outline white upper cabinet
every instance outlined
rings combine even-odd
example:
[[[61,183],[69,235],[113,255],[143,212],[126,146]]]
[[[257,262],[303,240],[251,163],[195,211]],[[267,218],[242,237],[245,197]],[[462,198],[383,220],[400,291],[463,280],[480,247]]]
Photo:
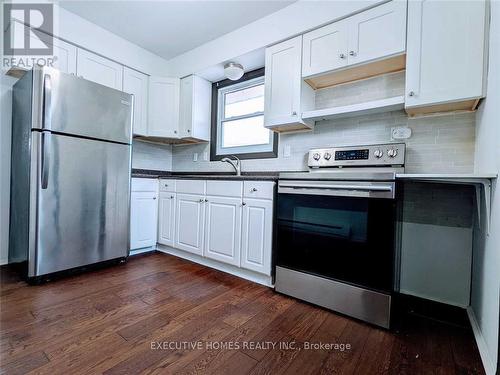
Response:
[[[148,135],[155,137],[178,138],[179,134],[179,79],[162,77],[151,76],[149,79],[149,91],[148,122]]]
[[[311,106],[314,98],[314,93],[311,88],[304,83],[301,78],[302,42],[302,35],[291,39],[270,47],[266,49],[265,56],[265,101],[264,126],[276,131],[288,131],[306,129],[312,128],[313,124],[302,121],[301,114],[305,106]]]
[[[273,213],[273,201],[265,199],[244,198],[244,202],[242,220],[242,238],[241,261],[241,267],[267,275],[271,274],[272,245]]]
[[[406,15],[407,5],[406,1],[391,1],[356,15],[347,19],[349,24],[348,63],[350,65],[362,63],[393,55],[404,53],[406,48]]]
[[[75,46],[56,38],[52,38],[53,52],[55,59],[53,67],[65,73],[72,74],[76,75],[77,71],[77,49]]]
[[[39,55],[35,56],[22,56],[27,58],[26,60],[20,59],[29,63],[26,65],[16,67],[23,70],[31,69],[33,66],[33,58],[43,58],[43,62],[48,58],[53,57],[50,66],[68,74],[76,74],[77,47],[50,35],[38,31],[37,34],[33,33],[30,28],[26,27],[18,21],[14,20],[9,24],[7,31],[12,39],[11,40],[11,46],[22,46],[26,37],[30,38],[30,46],[37,46],[43,44],[53,49],[52,56]]]
[[[241,238],[241,215],[242,203],[241,198],[208,196],[206,199],[206,224],[205,235],[204,256],[222,262],[237,266],[239,267],[240,260]]]
[[[133,134],[147,136],[147,116],[148,94],[148,76],[144,74],[126,67],[123,67],[123,91],[134,95],[134,107],[133,130]]]
[[[406,78],[406,108],[409,113],[408,109],[425,106],[441,106],[434,109],[439,110],[453,109],[452,103],[462,103],[456,109],[464,109],[469,105],[471,110],[476,105],[475,100],[484,96],[485,62],[485,35],[487,27],[487,5],[485,0],[448,2],[436,0],[417,0],[409,2],[408,19],[407,59]]]
[[[348,61],[348,24],[346,20],[342,20],[304,34],[303,39],[303,49],[302,72],[302,76],[308,76],[335,69],[345,67]]]
[[[198,140],[208,141],[210,136],[211,114],[211,101],[212,83],[196,75],[191,75],[180,80],[180,117],[179,124],[180,138],[192,138]]]
[[[85,50],[78,48],[77,55],[77,75],[83,78],[118,90],[122,90],[123,76],[123,66],[110,60]]]
[[[304,34],[303,39],[303,52],[302,75],[308,77],[347,67],[404,53],[406,36],[406,1],[391,1],[384,4],[331,24]]]

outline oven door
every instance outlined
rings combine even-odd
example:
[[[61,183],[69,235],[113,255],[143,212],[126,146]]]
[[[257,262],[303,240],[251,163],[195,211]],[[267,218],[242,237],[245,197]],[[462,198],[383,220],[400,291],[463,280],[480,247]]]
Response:
[[[386,293],[392,292],[393,282],[395,221],[394,183],[380,183],[376,189],[356,188],[350,183],[339,190],[338,183],[330,183],[328,189],[321,185],[326,183],[322,181],[314,186],[295,188],[288,183],[280,183],[277,213],[277,253],[276,264],[282,267],[323,277]],[[370,193],[378,194],[387,191],[390,187],[391,194],[383,198],[371,198]]]

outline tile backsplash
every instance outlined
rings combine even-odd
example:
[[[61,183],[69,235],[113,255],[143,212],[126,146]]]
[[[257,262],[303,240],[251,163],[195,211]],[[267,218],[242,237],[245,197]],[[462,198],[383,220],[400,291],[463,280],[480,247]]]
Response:
[[[475,113],[467,113],[410,119],[403,110],[336,120],[317,122],[314,131],[310,132],[280,135],[278,158],[269,159],[243,160],[242,171],[307,171],[306,155],[309,149],[318,147],[339,146],[385,143],[391,142],[391,128],[397,126],[409,126],[412,130],[412,137],[406,140],[407,149],[406,166],[407,173],[469,173],[473,171],[475,143]],[[200,145],[172,146],[172,171],[208,172],[213,171],[232,171],[231,166],[226,163],[205,161],[202,156],[206,151],[209,155],[209,144],[198,144]],[[284,146],[290,146],[290,157],[283,157]],[[198,162],[193,161],[193,153],[198,153]]]
[[[134,140],[132,148],[132,167],[139,169],[146,169],[168,171],[172,170],[172,145],[165,145],[155,144]]]

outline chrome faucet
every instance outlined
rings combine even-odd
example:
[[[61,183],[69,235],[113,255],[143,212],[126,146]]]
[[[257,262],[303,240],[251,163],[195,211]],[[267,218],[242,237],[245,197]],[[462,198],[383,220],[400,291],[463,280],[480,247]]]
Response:
[[[221,158],[221,162],[226,162],[230,164],[235,170],[237,176],[241,176],[241,162],[239,158],[233,155],[232,156],[226,157],[222,159]]]

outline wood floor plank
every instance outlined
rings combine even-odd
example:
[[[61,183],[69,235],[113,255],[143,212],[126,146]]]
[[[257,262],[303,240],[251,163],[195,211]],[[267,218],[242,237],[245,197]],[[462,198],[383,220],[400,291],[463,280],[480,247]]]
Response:
[[[471,330],[445,324],[413,315],[404,316],[397,331],[383,330],[277,293],[270,289],[212,269],[168,255],[156,253],[132,258],[125,264],[96,270],[55,280],[39,286],[29,286],[7,267],[0,267],[0,374],[129,374],[134,373],[157,374],[333,374],[485,374]],[[350,350],[321,349],[303,350],[305,343],[342,343],[352,345]],[[151,349],[152,342],[195,342],[202,346],[155,350]],[[296,345],[288,347],[245,347],[243,343],[264,343],[288,342]],[[238,343],[239,347],[211,346],[207,343]]]

